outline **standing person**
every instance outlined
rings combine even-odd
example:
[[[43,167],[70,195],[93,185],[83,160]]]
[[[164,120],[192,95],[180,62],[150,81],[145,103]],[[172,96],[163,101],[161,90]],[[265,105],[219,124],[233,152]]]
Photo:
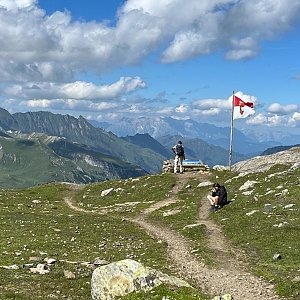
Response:
[[[176,145],[172,147],[172,151],[173,151],[175,155],[174,164],[174,171],[175,175],[177,172],[177,168],[179,164],[180,171],[180,174],[184,173],[183,172],[183,168],[182,164],[185,157],[184,147],[181,141],[178,141]]]

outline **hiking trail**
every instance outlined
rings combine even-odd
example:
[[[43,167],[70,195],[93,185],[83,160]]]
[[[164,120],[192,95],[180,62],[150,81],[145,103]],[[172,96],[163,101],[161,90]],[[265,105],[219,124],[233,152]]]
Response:
[[[239,259],[238,252],[233,250],[222,231],[222,228],[209,218],[209,209],[210,205],[206,197],[199,199],[198,224],[206,226],[208,242],[208,251],[214,251],[216,259],[215,264],[218,267],[208,267],[194,255],[191,253],[192,247],[189,241],[177,232],[164,225],[153,224],[147,219],[147,215],[163,207],[182,200],[178,199],[177,193],[184,188],[188,180],[197,176],[197,180],[208,181],[208,176],[204,174],[183,173],[185,174],[176,175],[176,184],[163,200],[153,204],[144,210],[137,216],[127,220],[136,224],[145,230],[150,235],[167,243],[167,249],[171,268],[176,270],[180,277],[192,281],[194,286],[205,292],[214,296],[228,293],[232,295],[235,300],[285,300],[276,295],[272,284],[261,278],[253,275],[246,271]],[[72,194],[64,198],[66,204],[72,209],[88,213],[92,213],[78,207],[72,202]],[[72,187],[70,191],[75,191]]]

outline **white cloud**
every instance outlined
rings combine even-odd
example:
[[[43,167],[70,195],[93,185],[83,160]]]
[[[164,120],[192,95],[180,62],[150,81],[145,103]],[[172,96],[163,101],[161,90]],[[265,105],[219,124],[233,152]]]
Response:
[[[260,113],[255,115],[255,114],[246,120],[246,123],[251,125],[266,124],[268,120],[268,118],[264,115]]]
[[[109,26],[105,23],[97,22],[72,21],[71,16],[66,12],[56,12],[49,16],[37,6],[37,1],[31,0],[0,0],[0,38],[1,48],[0,61],[5,67],[3,74],[10,73],[19,70],[19,74],[14,73],[17,79],[27,74],[19,75],[23,70],[27,70],[28,76],[51,81],[57,76],[58,80],[68,77],[77,71],[82,71],[92,68],[100,72],[110,70],[120,66],[138,63],[146,56],[161,46],[167,45],[162,55],[162,62],[174,62],[191,58],[198,55],[205,55],[220,49],[227,51],[226,58],[235,60],[252,57],[258,54],[259,44],[262,40],[272,38],[290,29],[299,17],[300,0],[254,0],[250,2],[246,0],[237,1],[233,0],[165,0],[161,1],[145,0],[129,0],[120,8],[115,26]],[[55,68],[58,64],[62,66],[59,71]],[[66,72],[67,76],[60,73]]]
[[[146,86],[145,82],[139,77],[131,78],[133,77],[121,77],[118,81],[110,85],[97,85],[93,83],[78,81],[64,84],[44,82],[45,83],[36,83],[16,84],[5,89],[6,94],[12,97],[16,97],[25,99],[28,98],[42,98],[44,97],[50,99],[69,99],[101,101],[105,99],[108,100],[117,98],[123,95],[134,91],[138,89],[145,88]]]
[[[296,112],[289,118],[288,122],[288,125],[292,127],[296,126],[299,122],[300,125],[300,112]]]
[[[117,108],[121,108],[118,102],[104,102],[94,103],[90,101],[79,100],[73,99],[56,99],[52,100],[44,99],[33,99],[35,100],[20,101],[20,105],[27,107],[34,108],[43,108],[59,110],[65,110],[88,111],[102,111],[111,110]]]
[[[205,110],[215,108],[227,109],[231,109],[232,104],[230,99],[227,100],[223,99],[204,99],[202,100],[197,100],[192,102],[192,107],[199,109]]]
[[[187,113],[188,111],[188,106],[183,104],[180,105],[175,108],[175,112],[183,114],[181,113]]]
[[[282,105],[279,103],[272,103],[268,108],[268,112],[281,115],[284,115],[292,113],[298,110],[298,105],[294,104]]]

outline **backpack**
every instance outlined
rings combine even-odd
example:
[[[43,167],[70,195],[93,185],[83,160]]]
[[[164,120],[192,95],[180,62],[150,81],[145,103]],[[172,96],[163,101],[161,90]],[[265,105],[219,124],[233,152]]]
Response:
[[[220,204],[223,205],[227,204],[227,192],[225,186],[220,186],[220,195],[219,193],[220,197],[219,195],[220,199]]]
[[[175,154],[179,156],[184,156],[184,149],[182,145],[181,144],[177,144],[175,148]]]

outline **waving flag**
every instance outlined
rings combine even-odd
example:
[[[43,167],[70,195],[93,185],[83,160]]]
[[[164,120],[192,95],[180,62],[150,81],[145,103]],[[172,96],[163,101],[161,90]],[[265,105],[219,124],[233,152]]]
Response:
[[[233,119],[244,118],[255,113],[254,106],[252,102],[246,102],[234,95],[233,94],[234,99],[233,118]]]

